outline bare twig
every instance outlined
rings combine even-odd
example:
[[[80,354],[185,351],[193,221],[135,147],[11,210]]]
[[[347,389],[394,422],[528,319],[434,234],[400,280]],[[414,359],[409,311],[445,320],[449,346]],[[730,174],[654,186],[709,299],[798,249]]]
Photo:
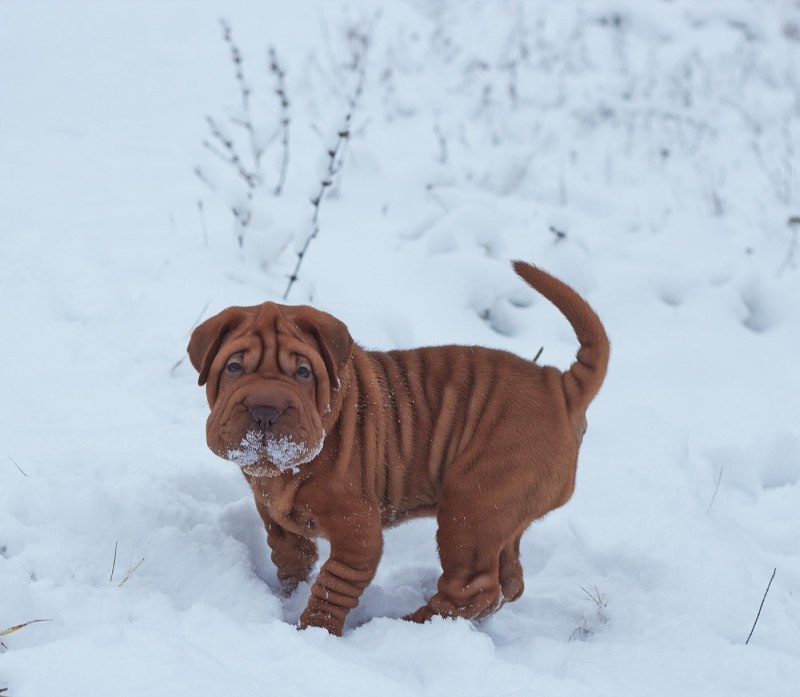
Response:
[[[197,204],[199,215],[200,217],[203,235],[204,245],[207,249],[208,245],[208,231],[205,217],[204,208],[204,204],[202,199],[198,199]]]
[[[776,574],[776,568],[774,568],[770,579],[761,602],[758,612],[752,627],[745,643],[747,646],[752,636],[758,621],[768,593],[773,580]]]
[[[439,124],[435,122],[434,127],[434,133],[437,139],[439,150],[437,161],[441,164],[446,164],[448,160],[448,144],[445,136]]]
[[[193,171],[200,181],[204,183],[211,191],[215,191],[216,187],[206,175],[200,166],[195,166]]]
[[[580,586],[581,590],[588,596],[597,607],[601,617],[605,620],[603,610],[607,604],[606,596],[600,592],[596,585],[594,588],[594,594],[592,593],[582,586]]]
[[[211,300],[207,300],[203,307],[189,329],[187,336],[194,330],[207,310]],[[176,361],[173,365],[170,370],[170,374],[174,375],[175,372],[185,360],[187,354],[184,354],[181,358]]]
[[[113,579],[115,568],[117,555],[118,543],[119,542],[115,541],[114,555],[113,556],[112,567],[110,576],[109,581],[110,583]]]
[[[249,171],[244,165],[241,158],[237,152],[233,141],[223,133],[216,121],[211,116],[206,116],[206,121],[213,137],[219,144],[222,148],[222,152],[210,141],[203,141],[203,146],[224,162],[232,166],[243,180],[249,189],[255,188],[260,181],[260,176],[255,172]]]
[[[353,89],[347,97],[348,113],[345,119],[349,133],[339,149],[335,170],[336,181],[332,185],[331,193],[340,191],[341,182],[341,174],[349,145],[353,135],[351,128],[351,121],[362,96],[366,79],[367,56],[371,42],[371,35],[375,18],[367,29],[363,30],[354,25],[348,28],[346,35],[351,50],[351,58],[346,68],[356,74],[356,81]]]
[[[221,19],[223,38],[229,48],[241,100],[241,115],[230,118],[233,124],[242,127],[247,133],[249,139],[251,164],[246,164],[235,143],[211,116],[205,117],[212,138],[203,141],[203,146],[212,154],[231,167],[245,184],[246,203],[242,205],[231,205],[230,209],[235,221],[235,234],[240,248],[244,247],[244,234],[252,219],[252,204],[255,190],[262,182],[261,160],[266,147],[259,143],[252,116],[251,97],[252,90],[245,78],[241,51],[233,38],[231,27],[225,20]],[[214,191],[215,188],[199,167],[195,168],[195,174]]]
[[[131,567],[130,567],[125,576],[122,580],[117,586],[120,587],[135,573],[144,561],[144,556],[138,563]]]
[[[28,476],[24,470],[19,466],[13,457],[9,456],[10,461],[14,464],[17,469],[26,477]]]
[[[793,163],[794,153],[794,142],[791,130],[786,122],[781,130],[783,158],[779,161],[772,160],[768,161],[762,150],[759,140],[754,139],[752,147],[757,162],[763,173],[773,189],[775,196],[782,204],[787,205],[791,203],[792,193],[792,186],[794,175]]]
[[[285,81],[285,69],[281,66],[274,48],[269,47],[269,70],[275,77],[276,82],[275,93],[279,97],[281,114],[280,127],[282,153],[279,177],[274,193],[277,197],[281,194],[286,180],[289,158],[289,146],[290,122],[289,103]]]
[[[717,495],[718,491],[720,485],[724,470],[724,466],[721,466],[719,472],[713,494],[709,503],[706,510],[706,514],[709,513]]]
[[[11,627],[4,630],[0,630],[0,637],[3,637],[36,623],[47,622],[54,621],[51,619],[36,619],[17,625]]]
[[[791,216],[787,222],[790,232],[791,237],[787,254],[778,271],[777,276],[780,278],[787,269],[794,264],[796,254],[798,245],[798,237],[800,234],[800,216]]]
[[[318,235],[320,230],[319,217],[321,202],[334,186],[336,178],[342,171],[348,143],[352,135],[352,120],[363,92],[366,76],[366,57],[371,41],[372,25],[366,32],[356,27],[350,27],[346,34],[351,50],[351,58],[346,67],[356,73],[356,80],[354,88],[347,98],[347,110],[344,116],[343,125],[338,129],[335,144],[327,150],[327,161],[318,192],[311,200],[313,208],[310,233],[305,239],[301,249],[297,253],[297,260],[282,297],[285,301],[298,277],[299,271],[311,243]]]
[[[176,370],[182,365],[185,360],[186,355],[184,355],[176,361],[170,369],[170,375],[174,375]]]
[[[264,151],[258,144],[251,113],[250,96],[252,91],[244,76],[242,56],[238,46],[233,39],[231,27],[225,20],[221,18],[220,22],[223,32],[223,38],[229,47],[237,81],[240,92],[244,118],[236,121],[247,131],[249,138],[254,167],[257,173],[260,173],[260,162]]]
[[[592,635],[592,630],[588,626],[588,620],[584,617],[583,623],[576,628],[570,635],[568,641],[572,641],[578,638],[584,638]]]
[[[542,354],[543,352],[543,345],[538,351],[534,357],[532,363],[536,363]]]
[[[319,191],[311,200],[313,208],[311,233],[307,236],[301,249],[297,253],[297,260],[293,271],[289,278],[287,286],[283,295],[283,300],[287,299],[292,287],[297,280],[299,271],[303,260],[308,250],[311,241],[317,237],[320,231],[319,220],[320,205],[328,188],[332,185],[336,170],[337,155],[343,144],[349,136],[349,124],[352,113],[347,113],[345,120],[345,127],[339,130],[336,143],[332,149],[328,150],[328,159],[325,172],[320,183]]]
[[[582,586],[579,587],[595,605],[597,609],[597,618],[601,624],[607,623],[608,619],[605,613],[605,609],[607,605],[607,598],[595,585],[593,593]],[[577,627],[570,635],[569,640],[571,641],[577,638],[585,638],[593,634],[593,630],[589,626],[589,620],[585,616],[582,624]]]

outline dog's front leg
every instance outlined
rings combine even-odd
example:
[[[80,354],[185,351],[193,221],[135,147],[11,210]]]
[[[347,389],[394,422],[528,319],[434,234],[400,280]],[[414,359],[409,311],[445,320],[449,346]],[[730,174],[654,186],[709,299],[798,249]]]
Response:
[[[271,558],[276,567],[278,578],[281,584],[282,591],[287,595],[291,594],[300,582],[307,580],[311,570],[318,557],[317,547],[314,541],[286,530],[273,521],[267,523],[267,540],[272,552]]]
[[[312,587],[309,602],[300,619],[300,628],[312,626],[323,627],[336,636],[341,636],[347,612],[358,605],[360,596],[374,576],[382,552],[383,542],[380,521],[376,512],[368,509],[360,511],[348,508],[347,513],[337,517],[330,525],[324,526],[331,548],[330,557],[323,565],[318,577]]]
[[[317,546],[313,540],[291,532],[287,530],[274,521],[270,515],[268,509],[259,496],[255,496],[257,510],[263,521],[267,534],[267,543],[272,551],[271,558],[276,567],[277,576],[284,594],[289,595],[294,591],[299,583],[307,580],[311,570],[318,557]]]

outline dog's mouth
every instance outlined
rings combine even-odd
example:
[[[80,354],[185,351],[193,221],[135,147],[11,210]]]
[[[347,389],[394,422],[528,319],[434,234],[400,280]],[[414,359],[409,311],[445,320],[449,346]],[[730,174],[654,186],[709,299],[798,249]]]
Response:
[[[284,435],[277,436],[269,433],[251,430],[242,439],[239,447],[226,450],[225,458],[239,465],[244,472],[252,476],[276,476],[290,470],[297,474],[300,466],[311,461],[319,455],[326,435],[324,431],[318,443],[312,447],[308,443],[295,441]]]

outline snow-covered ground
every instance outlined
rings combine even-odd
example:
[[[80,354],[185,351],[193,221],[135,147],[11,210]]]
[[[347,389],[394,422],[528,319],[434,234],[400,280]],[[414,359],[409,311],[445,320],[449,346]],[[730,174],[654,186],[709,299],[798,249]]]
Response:
[[[665,695],[798,695],[800,687],[800,220],[800,121],[800,4],[787,0],[562,0],[556,3],[425,0],[385,2],[124,1],[0,2],[0,495],[0,629],[44,619],[0,638],[0,688],[13,697],[164,695]],[[614,347],[608,380],[591,408],[573,500],[530,528],[522,543],[526,595],[481,624],[441,620],[418,626],[395,619],[424,602],[439,576],[432,521],[417,521],[389,531],[381,568],[340,638],[293,628],[309,590],[282,599],[249,490],[236,467],[213,456],[203,442],[207,406],[184,351],[193,324],[228,305],[280,300],[312,217],[315,193],[348,111],[352,136],[338,151],[333,193],[319,205],[319,227],[288,300],[312,303],[344,319],[358,342],[373,349],[457,342],[498,346],[566,368],[577,346],[567,323],[544,300],[523,289],[507,260],[523,258],[559,274],[586,295],[605,322]],[[219,19],[227,19],[241,53],[256,147],[266,146],[251,194],[233,166],[215,153],[230,136],[250,175],[252,150],[242,98]],[[283,156],[276,72],[268,67],[268,46],[276,50],[289,101],[289,164],[282,194],[275,197]],[[777,570],[749,644],[745,644],[773,569]]]

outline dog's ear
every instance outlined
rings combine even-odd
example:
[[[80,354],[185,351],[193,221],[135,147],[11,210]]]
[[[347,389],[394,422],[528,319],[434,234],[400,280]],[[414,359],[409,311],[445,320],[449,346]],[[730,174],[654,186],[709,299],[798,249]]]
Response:
[[[308,307],[297,319],[297,325],[299,329],[311,337],[318,347],[325,364],[332,390],[338,389],[340,382],[340,375],[342,370],[351,357],[353,346],[353,340],[346,325],[331,315]]]
[[[207,381],[211,365],[227,335],[244,321],[246,315],[243,308],[233,307],[227,309],[203,322],[192,333],[187,350],[192,364],[199,374],[198,385],[204,385]]]

